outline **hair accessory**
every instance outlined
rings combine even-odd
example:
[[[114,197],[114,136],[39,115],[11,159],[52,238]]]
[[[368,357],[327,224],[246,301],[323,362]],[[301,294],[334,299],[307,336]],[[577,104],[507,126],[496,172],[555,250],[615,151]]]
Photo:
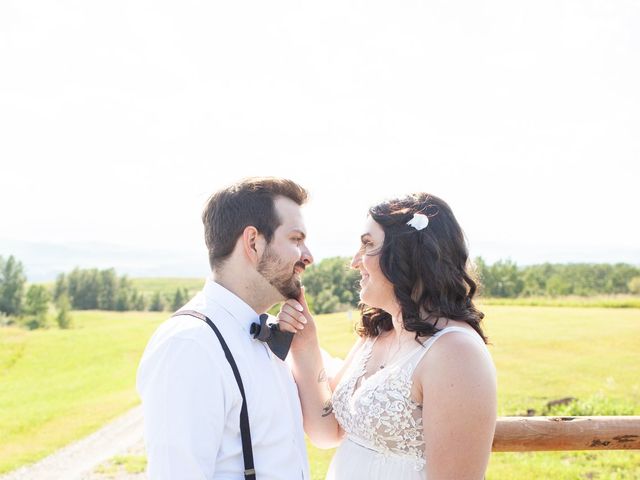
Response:
[[[414,213],[413,217],[406,224],[414,228],[415,230],[420,231],[427,227],[429,223],[429,219],[426,214],[418,213]]]

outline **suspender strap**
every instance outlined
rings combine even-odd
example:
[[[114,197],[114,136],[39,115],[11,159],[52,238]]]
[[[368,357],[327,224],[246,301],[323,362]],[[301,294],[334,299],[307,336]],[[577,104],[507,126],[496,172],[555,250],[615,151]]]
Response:
[[[252,448],[247,406],[246,398],[240,374],[235,361],[223,337],[218,329],[212,321],[202,313],[192,310],[177,311],[173,316],[184,315],[192,316],[201,320],[208,324],[214,332],[218,339],[224,351],[227,360],[230,365],[242,397],[242,405],[240,415],[240,429],[242,446],[244,463],[244,478],[247,480],[255,480],[256,478]]]

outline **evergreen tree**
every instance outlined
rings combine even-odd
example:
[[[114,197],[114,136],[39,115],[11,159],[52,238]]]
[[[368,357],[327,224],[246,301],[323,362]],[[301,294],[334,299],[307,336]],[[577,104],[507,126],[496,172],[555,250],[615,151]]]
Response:
[[[40,328],[45,326],[47,322],[47,314],[50,297],[49,293],[45,287],[41,285],[31,285],[27,292],[24,310],[26,322],[27,326],[32,329]]]
[[[75,268],[68,276],[69,295],[73,308],[84,310],[98,308],[98,299],[101,280],[100,273],[97,269],[83,269]]]
[[[64,273],[60,273],[57,277],[54,287],[53,294],[53,299],[56,303],[62,295],[67,295],[67,300],[69,300],[68,296],[69,290],[67,279],[66,275]]]
[[[118,287],[115,299],[115,303],[114,308],[117,311],[128,311],[132,309],[132,287],[127,277],[122,275],[118,283]]]
[[[11,255],[6,261],[0,255],[0,312],[4,313],[9,316],[14,315],[19,315],[22,310],[22,304],[26,279],[23,268],[22,263],[18,261]]]
[[[132,295],[131,302],[133,310],[138,311],[142,311],[146,310],[147,303],[146,301],[146,297],[142,294],[140,293],[136,290],[134,290]]]
[[[149,311],[159,312],[160,311],[164,311],[165,309],[165,302],[163,298],[159,292],[156,292],[152,297],[151,302],[149,307]]]
[[[97,308],[103,310],[114,310],[119,288],[127,288],[126,281],[123,287],[122,280],[118,280],[115,270],[113,268],[100,271],[99,282],[97,296]]]
[[[70,310],[71,306],[69,298],[67,294],[63,292],[58,298],[56,303],[58,310],[56,321],[60,329],[67,329],[71,327],[72,323],[72,318],[70,314]]]
[[[114,310],[119,311],[127,311],[131,310],[130,295],[127,291],[123,289],[119,289],[117,293],[115,301]]]
[[[172,311],[176,311],[182,307],[186,302],[186,297],[185,293],[182,288],[177,288],[173,298],[172,305]]]

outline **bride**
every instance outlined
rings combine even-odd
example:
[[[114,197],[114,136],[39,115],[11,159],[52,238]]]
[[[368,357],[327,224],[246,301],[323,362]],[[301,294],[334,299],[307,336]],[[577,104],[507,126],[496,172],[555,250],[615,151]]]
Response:
[[[305,431],[314,444],[322,448],[338,447],[326,477],[335,480],[381,479],[478,480],[483,478],[488,463],[496,421],[496,375],[480,323],[483,315],[472,303],[477,286],[467,271],[468,252],[462,231],[449,206],[438,197],[421,193],[381,203],[370,209],[360,247],[350,265],[361,273],[361,320],[357,329],[359,337],[339,371],[329,379],[324,369],[314,321],[303,298],[286,301],[279,315],[281,329],[296,332],[291,349],[293,374],[297,383],[302,406]]]

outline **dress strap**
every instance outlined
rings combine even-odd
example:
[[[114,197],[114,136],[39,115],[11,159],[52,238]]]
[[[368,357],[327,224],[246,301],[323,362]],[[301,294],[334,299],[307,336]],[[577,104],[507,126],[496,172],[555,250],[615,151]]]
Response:
[[[419,350],[419,353],[414,357],[413,362],[413,369],[415,369],[418,364],[424,356],[432,346],[437,340],[439,338],[447,333],[454,332],[461,332],[466,334],[472,337],[477,341],[481,342],[482,346],[486,348],[486,346],[479,335],[475,331],[473,332],[465,328],[457,326],[450,326],[444,328],[431,337],[423,344],[423,348]]]

